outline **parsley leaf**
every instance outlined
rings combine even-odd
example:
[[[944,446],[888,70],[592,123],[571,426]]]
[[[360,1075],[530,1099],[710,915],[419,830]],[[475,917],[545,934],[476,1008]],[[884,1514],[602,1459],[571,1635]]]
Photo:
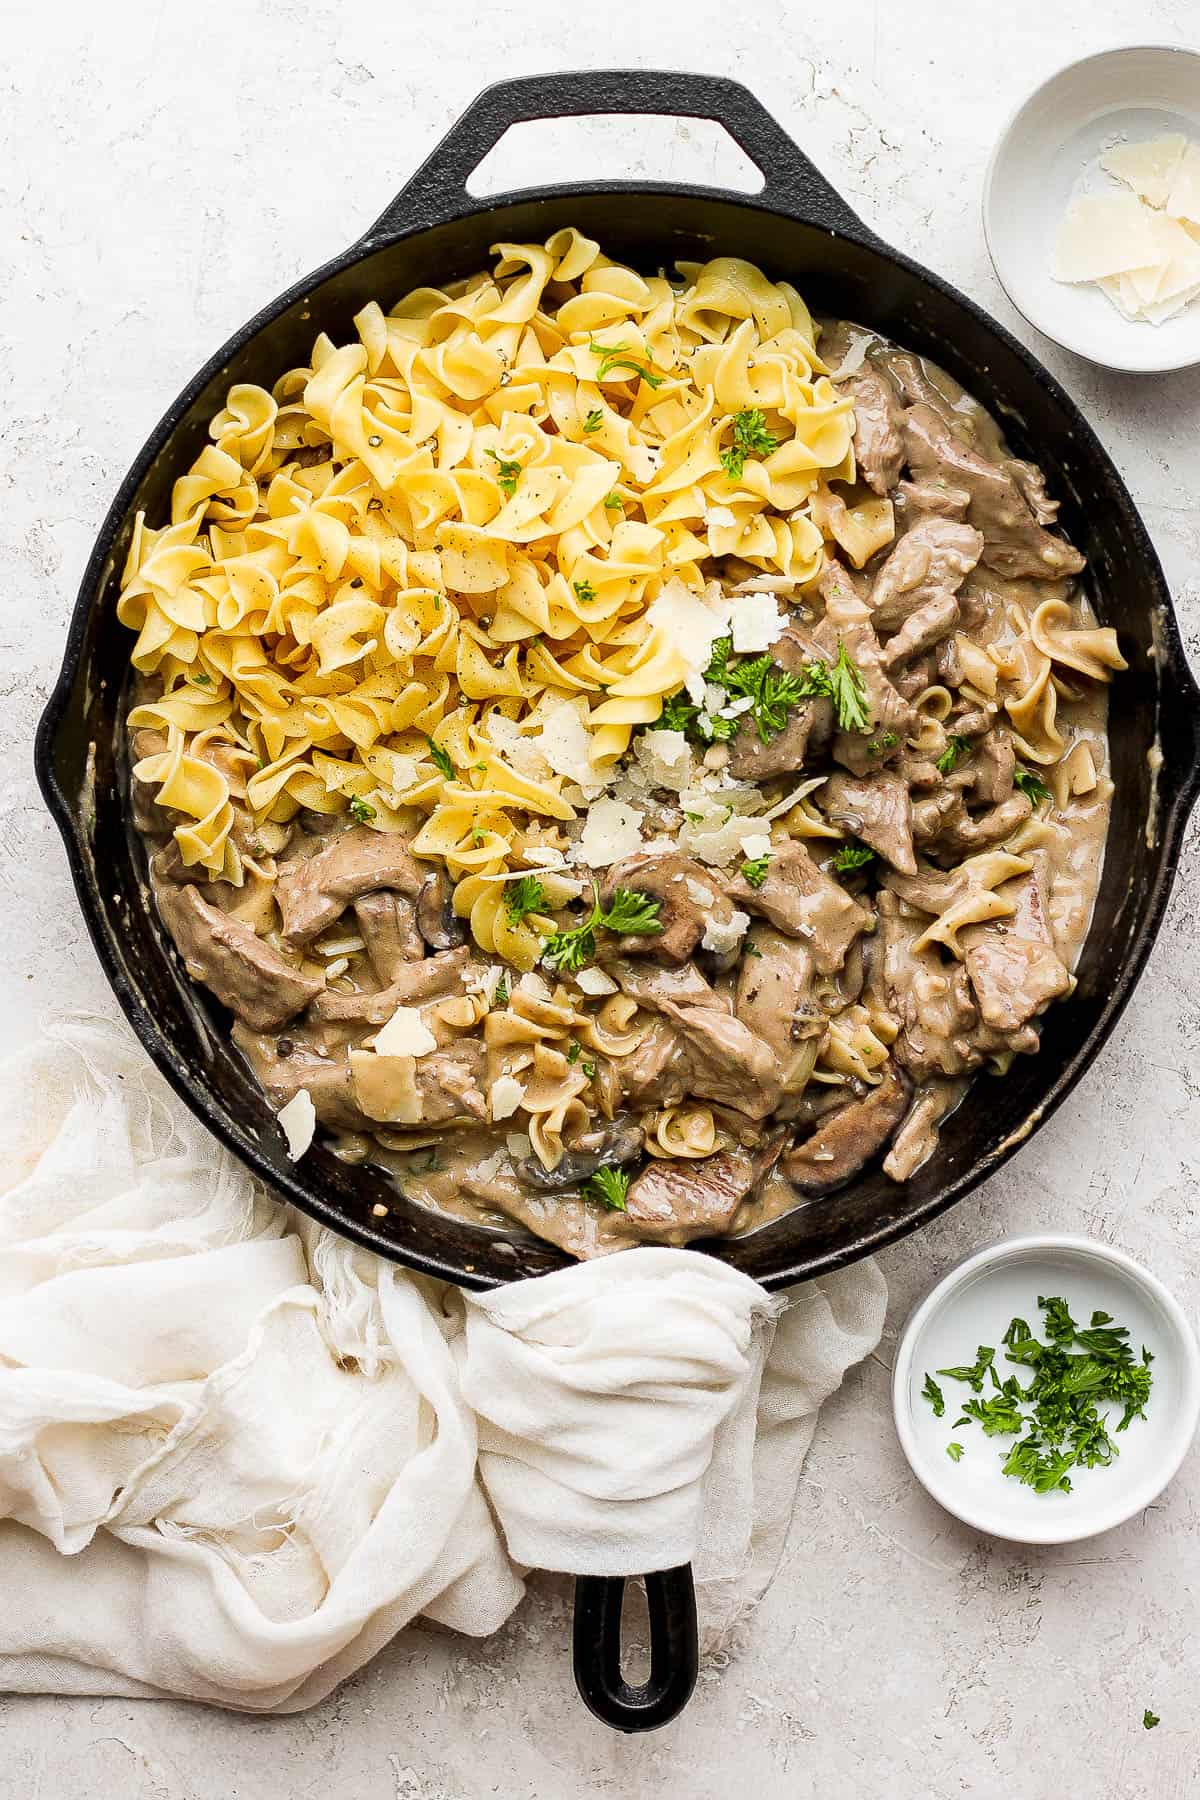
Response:
[[[590,917],[574,928],[554,933],[543,945],[542,958],[560,973],[573,973],[592,959],[596,950],[595,932],[599,927],[621,935],[657,935],[663,928],[659,918],[662,901],[624,887],[615,888],[608,909],[601,907],[598,885],[593,882],[593,907]]]
[[[763,886],[767,877],[771,857],[768,853],[743,863],[740,873],[752,888],[758,889]]]
[[[603,504],[605,508],[609,510],[621,510],[623,507],[623,501],[617,492],[614,490],[605,497]]]
[[[349,803],[349,812],[358,824],[366,824],[376,817],[376,809],[361,797],[356,795],[352,797]]]
[[[510,992],[506,973],[502,975],[496,987],[493,998],[496,1006],[507,1006],[510,998]]]
[[[704,681],[719,685],[726,686],[729,658],[732,652],[732,636],[728,635],[715,639],[712,644],[709,664],[704,673]]]
[[[969,1384],[975,1393],[982,1393],[985,1373],[994,1363],[995,1349],[987,1346],[978,1346],[977,1359],[975,1365],[940,1368],[937,1373]]]
[[[747,457],[766,458],[778,447],[778,440],[773,432],[768,428],[764,412],[759,408],[740,410],[733,418],[733,443],[720,453],[720,462],[727,475],[734,480],[741,479]]]
[[[951,1441],[946,1446],[946,1454],[956,1463],[960,1461],[964,1453],[963,1445],[956,1441]]]
[[[843,730],[861,732],[869,730],[871,721],[865,694],[865,686],[861,672],[849,655],[843,642],[839,640],[838,655],[829,671],[830,691],[839,725]]]
[[[1160,1718],[1151,1709],[1147,1708],[1143,1714],[1143,1726],[1145,1730],[1150,1730],[1156,1727],[1160,1722]]]
[[[446,780],[454,779],[455,771],[454,765],[448,753],[430,737],[426,734],[425,740],[428,746],[430,756],[435,765]]]
[[[874,859],[876,853],[870,847],[860,843],[847,843],[840,847],[832,860],[832,866],[838,873],[848,873],[863,867]]]
[[[601,409],[592,409],[586,414],[583,424],[583,432],[587,435],[592,435],[601,429],[603,422],[603,414]]]
[[[724,669],[722,683],[730,693],[750,699],[752,703],[749,713],[757,729],[760,740],[765,744],[786,727],[789,711],[803,699],[806,691],[803,677],[781,670],[767,653]]]
[[[969,740],[957,735],[951,735],[947,741],[946,749],[936,761],[935,766],[939,773],[945,776],[951,773],[963,757],[970,752]]]
[[[743,944],[742,956],[748,956],[757,959],[762,959],[763,953],[757,945],[747,939]]]
[[[577,1041],[572,1041],[569,1045],[566,1054],[566,1059],[569,1065],[575,1064],[579,1059],[582,1053],[582,1045]]]
[[[586,1197],[598,1200],[606,1209],[623,1212],[627,1211],[627,1196],[631,1178],[628,1172],[618,1167],[600,1168],[581,1184],[581,1190]]]
[[[590,1080],[596,1079],[597,1071],[597,1065],[591,1061],[585,1061],[580,1065],[585,1076]]]
[[[573,590],[580,601],[589,601],[595,598],[595,588],[588,580],[573,581]]]
[[[1014,771],[1014,785],[1029,798],[1032,804],[1036,806],[1052,798],[1051,791],[1036,773],[1019,764]]]
[[[529,914],[540,912],[547,902],[543,885],[538,876],[524,875],[505,884],[504,904],[509,923],[515,927]]]
[[[637,375],[653,388],[657,388],[663,384],[665,376],[655,373],[645,364],[638,361],[630,352],[629,346],[622,342],[608,347],[591,340],[589,350],[601,359],[597,372],[597,380],[604,381],[613,369],[623,369]]]
[[[206,671],[201,671],[190,678],[193,684],[201,686],[211,686],[211,677]]]
[[[880,756],[887,750],[895,746],[899,740],[896,733],[890,730],[883,733],[877,738],[868,743],[867,748],[869,754],[873,756]]]
[[[497,483],[503,492],[510,498],[515,492],[524,466],[518,461],[501,458],[495,450],[488,448],[486,452],[497,464]]]
[[[922,1395],[932,1406],[935,1417],[941,1418],[945,1412],[945,1399],[941,1388],[927,1371],[922,1391]]]

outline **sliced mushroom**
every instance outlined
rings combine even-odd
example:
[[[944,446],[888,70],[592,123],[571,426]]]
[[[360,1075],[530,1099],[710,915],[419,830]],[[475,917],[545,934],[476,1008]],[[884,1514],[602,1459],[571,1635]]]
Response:
[[[619,1166],[634,1160],[641,1152],[644,1135],[640,1128],[623,1122],[582,1134],[565,1154],[554,1170],[546,1170],[536,1157],[525,1158],[517,1164],[518,1175],[531,1186],[541,1190],[559,1190],[577,1186],[602,1168]]]
[[[812,1197],[825,1195],[849,1181],[890,1142],[907,1111],[911,1085],[905,1073],[889,1061],[882,1082],[863,1099],[853,1101],[827,1118],[807,1141],[786,1153],[781,1167],[797,1193]]]
[[[450,950],[466,942],[465,922],[454,914],[452,902],[452,889],[444,871],[439,869],[429,875],[420,891],[416,907],[417,927],[426,944],[435,951]]]

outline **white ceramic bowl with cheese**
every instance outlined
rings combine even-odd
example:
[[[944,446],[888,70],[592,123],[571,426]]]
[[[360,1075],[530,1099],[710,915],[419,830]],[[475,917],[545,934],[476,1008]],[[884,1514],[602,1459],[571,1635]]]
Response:
[[[1050,1234],[1004,1240],[973,1254],[950,1271],[912,1313],[901,1334],[893,1367],[892,1400],[898,1436],[912,1469],[933,1498],[964,1523],[992,1536],[1032,1544],[1057,1544],[1088,1538],[1124,1523],[1154,1501],[1179,1468],[1194,1439],[1200,1418],[1200,1349],[1193,1326],[1177,1300],[1152,1273],[1126,1254],[1094,1239]],[[1026,1319],[1040,1341],[1047,1338],[1037,1296],[1064,1296],[1074,1318],[1085,1326],[1096,1309],[1129,1329],[1135,1357],[1144,1345],[1152,1354],[1153,1383],[1143,1419],[1134,1419],[1124,1432],[1111,1431],[1120,1409],[1114,1409],[1109,1428],[1120,1454],[1106,1467],[1071,1469],[1072,1491],[1041,1494],[1001,1470],[1016,1436],[986,1436],[977,1422],[957,1425],[962,1403],[973,1396],[969,1386],[937,1373],[949,1366],[973,1364],[978,1345],[992,1346],[1001,1380],[1016,1372],[1022,1387],[1028,1386],[1032,1371],[1005,1361],[1003,1336],[1014,1316]],[[922,1391],[927,1372],[940,1384],[946,1411],[939,1417]],[[956,1462],[946,1450],[952,1442],[962,1447]]]
[[[1089,56],[1054,75],[1015,112],[998,142],[985,178],[983,202],[984,233],[998,278],[1012,302],[1031,324],[1056,342],[1098,364],[1128,372],[1162,372],[1200,364],[1200,298],[1160,325],[1126,319],[1097,285],[1059,282],[1051,273],[1059,232],[1074,196],[1112,187],[1099,162],[1109,150],[1178,134],[1200,142],[1200,53],[1177,46],[1129,46]]]

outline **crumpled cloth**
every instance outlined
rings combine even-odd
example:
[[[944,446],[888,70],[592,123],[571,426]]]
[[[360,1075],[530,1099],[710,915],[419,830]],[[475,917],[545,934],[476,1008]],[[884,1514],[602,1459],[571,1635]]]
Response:
[[[879,1339],[887,1296],[881,1275],[867,1262],[774,1299],[744,1275],[695,1252],[644,1247],[480,1295],[414,1276],[348,1244],[277,1203],[178,1103],[126,1028],[99,1018],[69,1018],[0,1071],[0,1691],[186,1697],[253,1712],[296,1711],[318,1702],[419,1614],[479,1637],[496,1630],[520,1600],[527,1568],[621,1575],[694,1562],[705,1642],[713,1646],[761,1595],[777,1563],[820,1404]]]

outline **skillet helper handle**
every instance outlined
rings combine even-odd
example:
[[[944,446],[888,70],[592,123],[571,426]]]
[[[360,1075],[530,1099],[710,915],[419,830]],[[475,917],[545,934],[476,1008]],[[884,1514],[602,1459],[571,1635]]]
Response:
[[[875,241],[848,205],[755,96],[738,82],[722,77],[684,72],[643,70],[570,70],[497,82],[478,95],[361,241],[365,247],[475,211],[480,204],[466,192],[470,176],[512,125],[538,119],[608,115],[648,115],[707,119],[720,124],[748,155],[764,177],[762,194],[750,198],[772,210],[864,240]]]
[[[573,1665],[577,1687],[588,1708],[604,1723],[630,1734],[666,1725],[682,1711],[694,1688],[698,1672],[698,1640],[695,1596],[691,1566],[687,1564],[644,1576],[649,1621],[650,1673],[645,1683],[634,1687],[621,1676],[621,1619],[625,1577],[578,1576],[576,1580],[573,1637]]]

